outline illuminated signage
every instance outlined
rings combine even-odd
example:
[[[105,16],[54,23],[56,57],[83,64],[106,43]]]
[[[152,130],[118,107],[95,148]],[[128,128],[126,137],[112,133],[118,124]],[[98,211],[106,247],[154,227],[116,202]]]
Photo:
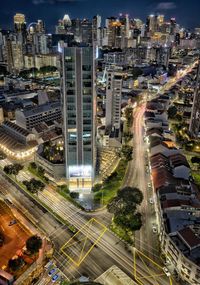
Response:
[[[91,178],[92,176],[92,166],[88,165],[81,165],[77,166],[69,166],[69,177],[72,178]]]

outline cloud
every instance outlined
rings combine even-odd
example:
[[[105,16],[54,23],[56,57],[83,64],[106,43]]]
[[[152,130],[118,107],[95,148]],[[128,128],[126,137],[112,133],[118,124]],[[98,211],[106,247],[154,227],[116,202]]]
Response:
[[[81,0],[32,0],[32,2],[34,5],[47,4],[54,4],[67,3],[78,2]]]
[[[156,9],[159,10],[171,10],[176,8],[176,4],[173,2],[161,2],[157,5]]]

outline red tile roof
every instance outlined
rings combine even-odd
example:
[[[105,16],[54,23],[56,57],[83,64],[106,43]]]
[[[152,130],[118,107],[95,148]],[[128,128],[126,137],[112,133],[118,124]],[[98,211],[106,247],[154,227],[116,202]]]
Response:
[[[191,249],[195,247],[200,246],[200,238],[198,238],[192,230],[188,227],[186,228],[185,228],[179,231],[178,233],[181,238]]]

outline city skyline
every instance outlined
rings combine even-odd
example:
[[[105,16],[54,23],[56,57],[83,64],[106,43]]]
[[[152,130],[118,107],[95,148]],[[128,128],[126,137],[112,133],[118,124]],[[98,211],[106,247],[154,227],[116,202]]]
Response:
[[[92,0],[35,0],[29,1],[21,0],[23,1],[9,0],[2,4],[4,8],[0,10],[1,24],[1,28],[13,28],[12,22],[13,16],[16,12],[23,13],[26,15],[27,22],[30,23],[40,18],[44,20],[49,32],[53,32],[58,19],[61,19],[65,14],[69,14],[70,18],[82,18],[86,17],[91,19],[94,15],[99,14],[104,18],[111,16],[116,16],[120,13],[127,13],[134,18],[141,18],[144,22],[148,14],[161,13],[166,15],[166,18],[176,17],[177,21],[186,28],[192,28],[200,26],[198,12],[200,8],[200,2],[196,0],[189,1],[149,1],[147,0],[142,2],[138,0],[134,1],[129,0],[121,1],[110,0],[110,1],[103,0],[92,5]],[[45,13],[48,8],[49,13]]]
[[[68,285],[72,284],[109,285],[200,285],[200,95],[200,28],[197,16],[200,6],[196,1],[158,1],[104,0],[96,2],[89,0],[7,0],[0,12],[0,22],[5,29],[0,30],[0,284],[19,285]],[[192,22],[195,28],[189,29]]]

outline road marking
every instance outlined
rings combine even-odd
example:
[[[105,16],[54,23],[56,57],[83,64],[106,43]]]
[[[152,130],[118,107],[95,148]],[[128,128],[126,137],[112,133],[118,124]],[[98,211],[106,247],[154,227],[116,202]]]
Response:
[[[92,218],[76,233],[63,245],[60,249],[65,256],[69,259],[78,267],[80,266],[80,265],[88,255],[94,247],[98,244],[100,240],[108,229],[105,225],[98,221],[94,218]],[[78,244],[81,243],[82,241],[83,243],[80,254],[79,254],[77,259],[76,259],[66,252],[68,248],[72,248],[74,244]],[[89,236],[92,236],[91,230],[92,231],[91,227],[95,225],[99,225],[100,227],[99,231],[99,235],[94,241],[94,238],[91,239]],[[86,246],[87,242],[91,243],[92,240],[92,244],[86,252],[84,255],[84,253]],[[84,231],[88,231],[85,235]],[[81,239],[78,238],[80,235]],[[77,251],[77,246],[76,249]]]
[[[133,259],[134,265],[133,263],[134,276],[135,280],[141,285],[145,285],[145,283],[143,283],[143,280],[146,280],[153,279],[155,285],[161,285],[159,279],[156,278],[161,277],[163,277],[162,276],[169,280],[169,285],[173,285],[171,277],[167,277],[163,271],[163,267],[162,267],[153,260],[140,251],[135,248],[134,247],[133,255]],[[141,277],[137,276],[137,261],[136,259],[142,260],[141,261],[146,268],[149,273],[149,275],[143,276]],[[149,265],[149,261],[155,267],[161,271],[161,273],[156,272],[153,272],[153,268],[150,268]]]

